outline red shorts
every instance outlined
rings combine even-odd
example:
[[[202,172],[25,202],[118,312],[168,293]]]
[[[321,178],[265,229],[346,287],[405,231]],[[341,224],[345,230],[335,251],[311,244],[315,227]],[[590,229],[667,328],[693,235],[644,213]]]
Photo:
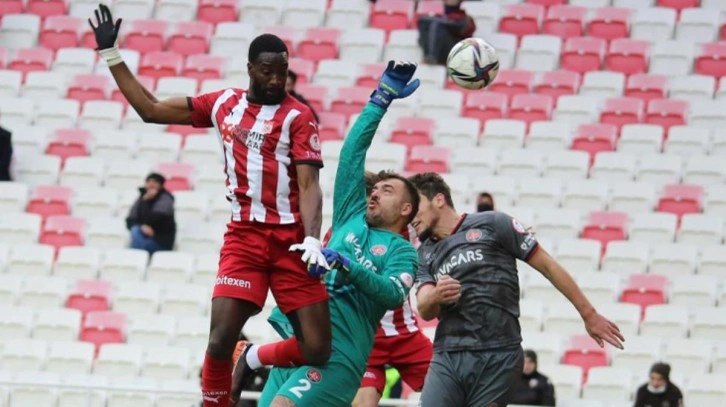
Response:
[[[269,288],[272,293],[281,311],[286,313],[329,299],[322,279],[308,277],[306,265],[301,260],[302,251],[292,252],[288,250],[291,245],[302,242],[305,236],[303,228],[298,224],[280,225],[245,222],[230,222],[224,237],[224,243],[220,253],[219,268],[212,297],[225,297],[241,299],[254,303],[261,309],[264,305]]]
[[[409,334],[388,337],[382,336],[376,336],[373,349],[369,357],[368,364],[361,383],[360,387],[375,387],[379,393],[383,392],[386,383],[385,370],[388,365],[397,369],[403,381],[415,391],[421,391],[433,352],[433,345],[429,338],[420,330]]]

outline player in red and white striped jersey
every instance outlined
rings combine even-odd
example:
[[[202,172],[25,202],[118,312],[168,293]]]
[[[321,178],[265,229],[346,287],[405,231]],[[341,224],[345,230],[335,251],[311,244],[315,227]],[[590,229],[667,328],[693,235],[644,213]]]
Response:
[[[146,123],[192,125],[196,127],[215,127],[224,155],[227,192],[226,196],[231,205],[231,217],[220,254],[219,269],[213,294],[210,335],[202,373],[203,402],[205,407],[229,407],[232,370],[232,356],[239,333],[248,318],[262,310],[269,288],[282,312],[286,313],[295,331],[295,339],[259,347],[259,361],[266,365],[284,366],[325,363],[330,355],[331,340],[327,292],[320,279],[313,279],[308,276],[305,263],[329,267],[321,253],[320,237],[322,198],[318,177],[322,162],[316,122],[308,108],[285,92],[288,68],[288,54],[284,41],[271,34],[262,34],[250,43],[247,67],[251,82],[248,90],[230,88],[194,97],[158,100],[143,87],[124,63],[116,43],[121,20],[114,21],[107,6],[101,4],[96,12],[96,25],[90,20],[101,56],[106,61],[119,88],[130,104]]]
[[[402,306],[392,310],[388,310],[380,322],[374,341],[374,345],[369,358],[367,367],[359,389],[353,402],[353,407],[377,407],[386,383],[385,371],[387,366],[391,366],[397,369],[403,381],[416,391],[422,389],[433,351],[433,346],[431,341],[419,328],[416,316],[411,306],[409,297]],[[365,183],[368,194],[378,180],[378,175],[367,171]],[[417,242],[414,229],[410,226],[401,233],[416,246]],[[323,239],[324,246],[332,233],[331,228]]]

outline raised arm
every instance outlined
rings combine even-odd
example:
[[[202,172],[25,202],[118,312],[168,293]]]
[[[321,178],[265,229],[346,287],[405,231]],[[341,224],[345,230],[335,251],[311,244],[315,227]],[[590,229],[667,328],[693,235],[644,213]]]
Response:
[[[303,164],[297,166],[298,182],[300,193],[300,214],[306,236],[318,238],[321,232],[322,216],[322,206],[323,196],[319,181],[319,168],[315,166]]]
[[[161,101],[157,100],[137,79],[124,62],[116,44],[122,19],[114,21],[108,7],[101,3],[95,13],[96,25],[89,19],[89,23],[94,32],[100,55],[107,63],[119,89],[128,101],[131,107],[137,112],[144,122],[160,124],[192,124],[192,117],[189,104],[186,98],[172,98]]]

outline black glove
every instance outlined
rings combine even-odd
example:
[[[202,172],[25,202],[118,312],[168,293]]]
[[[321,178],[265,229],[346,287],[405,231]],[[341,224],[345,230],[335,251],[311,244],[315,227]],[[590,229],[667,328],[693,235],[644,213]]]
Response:
[[[113,48],[115,48],[122,19],[118,19],[114,24],[110,9],[105,4],[99,4],[98,9],[94,11],[97,23],[95,27],[90,17],[88,20],[89,24],[94,32],[98,51]]]

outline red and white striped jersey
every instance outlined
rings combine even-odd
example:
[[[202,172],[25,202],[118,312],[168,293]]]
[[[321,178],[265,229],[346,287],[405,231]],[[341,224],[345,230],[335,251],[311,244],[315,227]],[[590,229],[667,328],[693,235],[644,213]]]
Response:
[[[292,224],[300,221],[296,164],[306,164],[323,167],[317,125],[308,107],[289,95],[278,105],[262,105],[248,102],[245,90],[229,88],[188,98],[193,127],[215,127],[224,153],[227,192],[226,196],[232,205],[232,221],[253,221],[272,224]]]

